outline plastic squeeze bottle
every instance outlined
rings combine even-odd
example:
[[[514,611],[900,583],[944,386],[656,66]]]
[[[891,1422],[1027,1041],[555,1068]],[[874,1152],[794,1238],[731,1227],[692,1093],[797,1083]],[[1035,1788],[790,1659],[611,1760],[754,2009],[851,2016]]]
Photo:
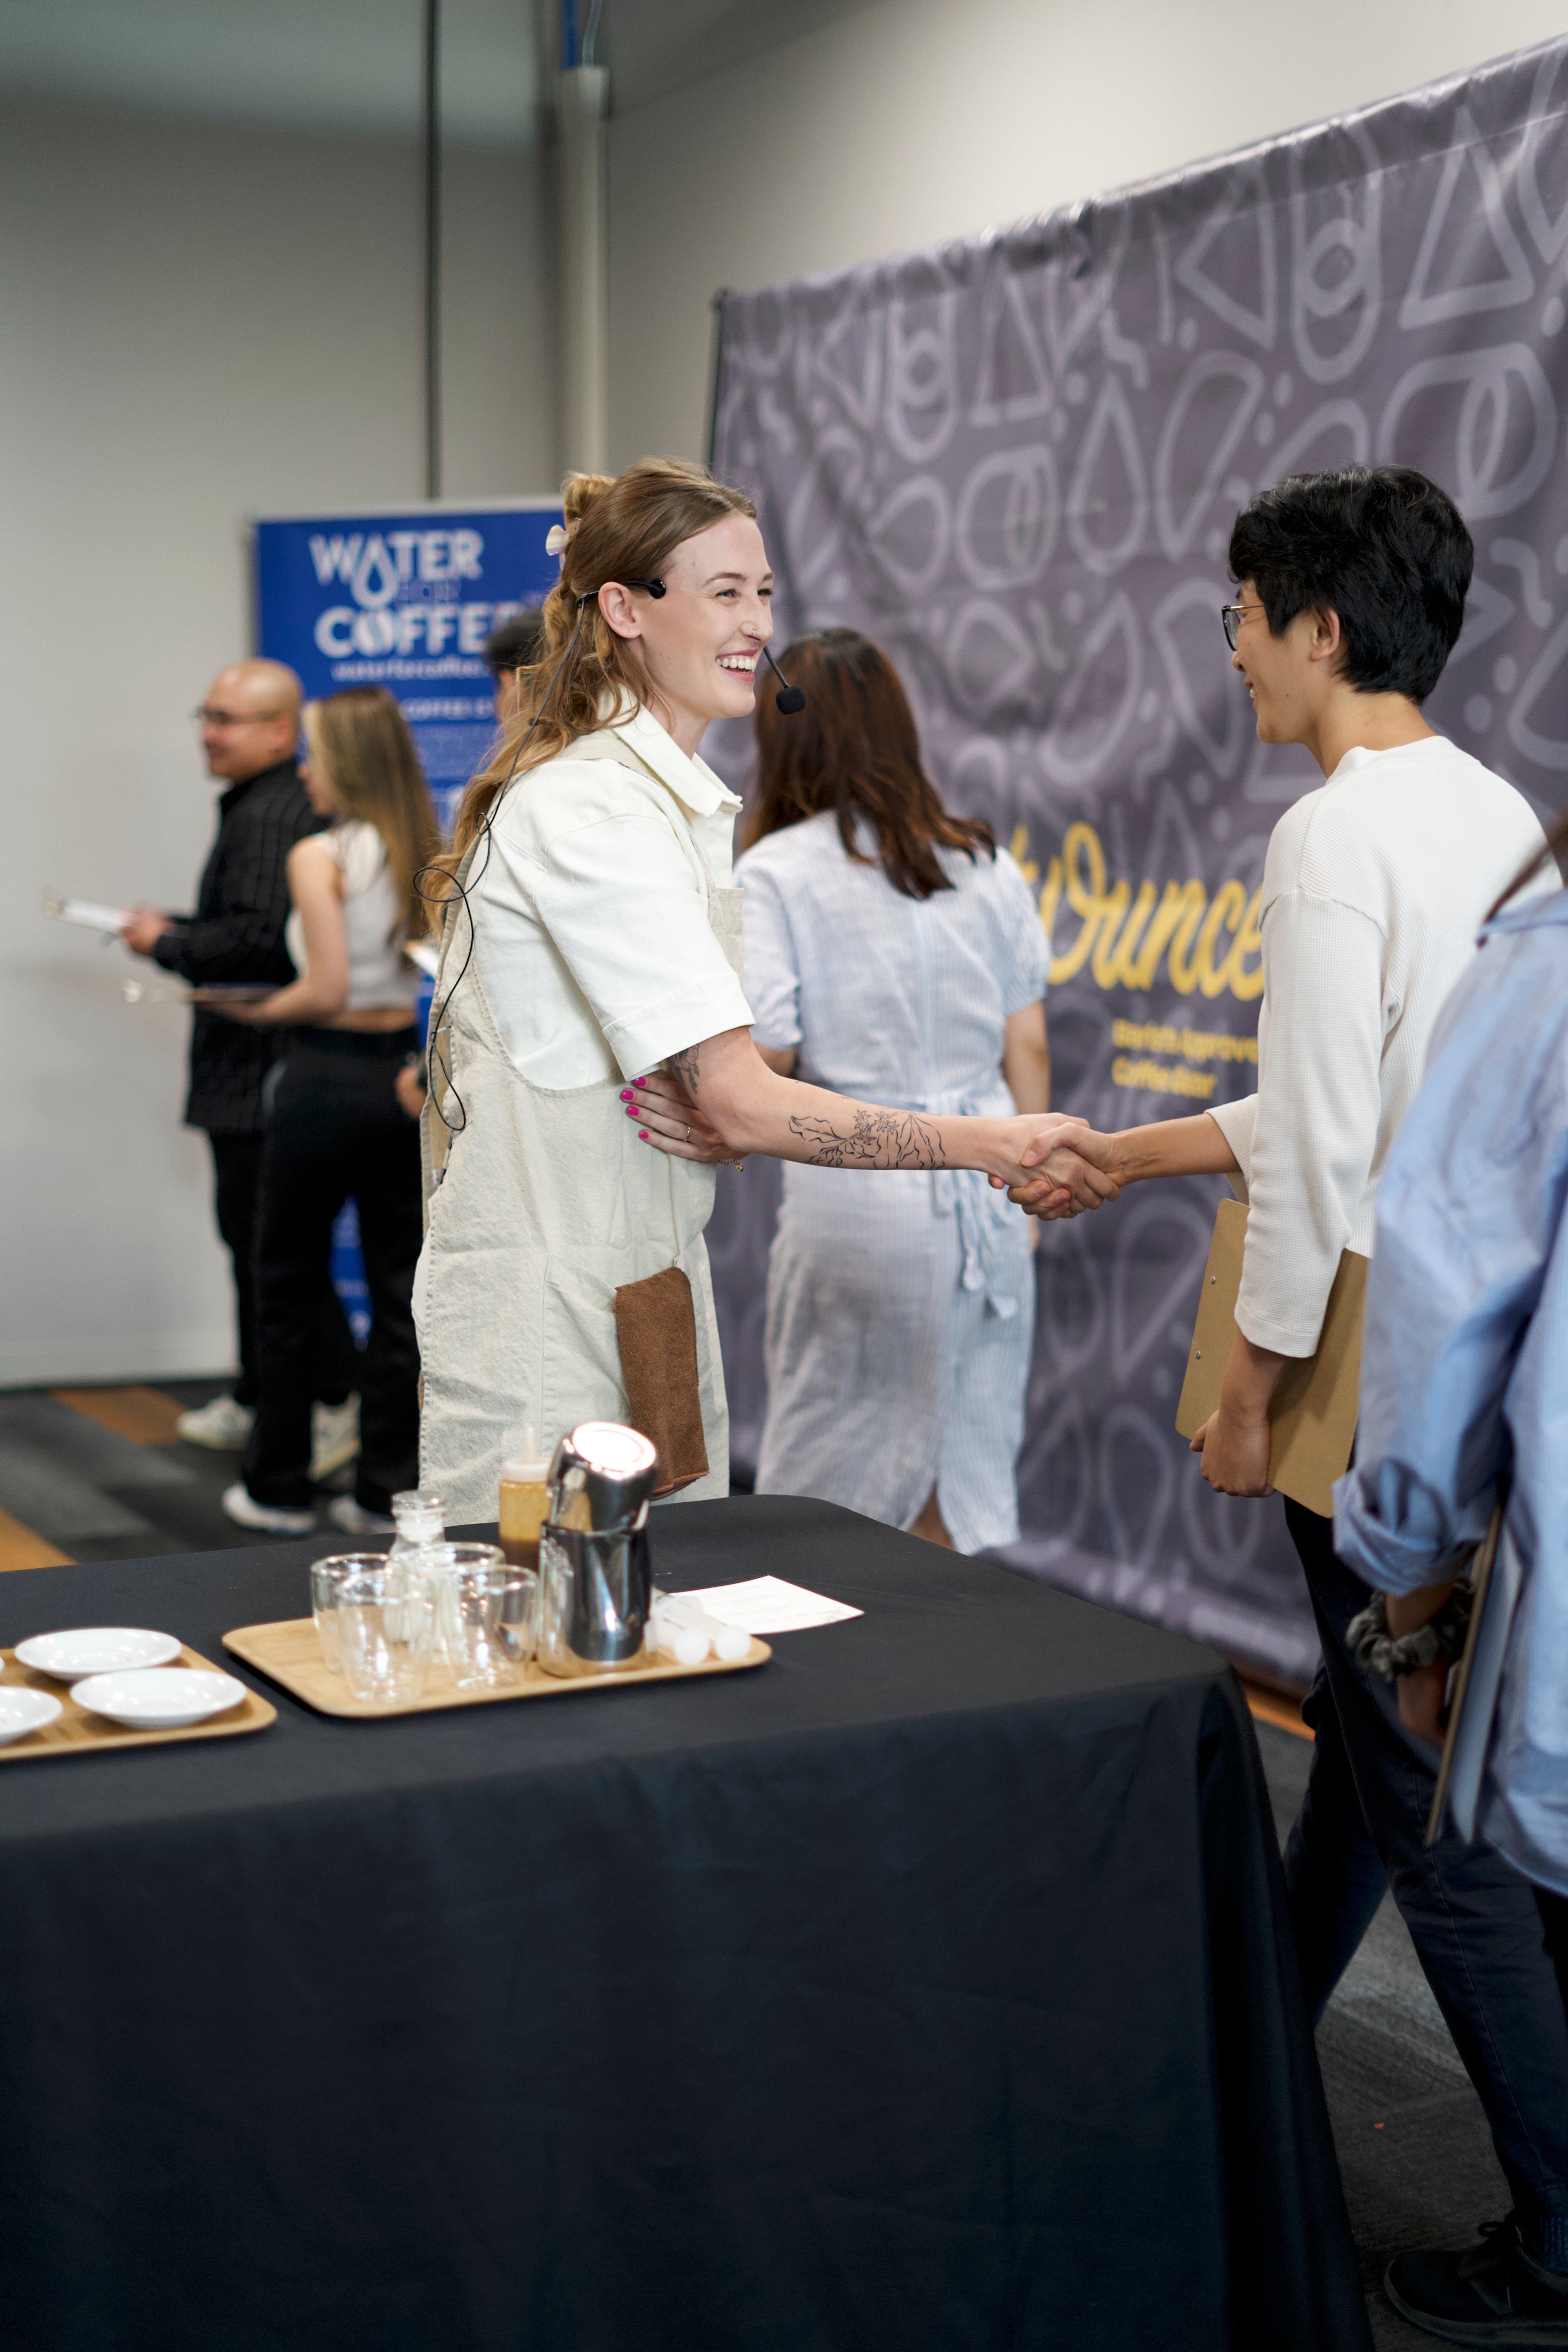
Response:
[[[534,1428],[527,1427],[521,1453],[502,1462],[499,1488],[499,1542],[507,1563],[538,1570],[540,1526],[549,1510],[548,1487],[549,1462],[540,1456]]]

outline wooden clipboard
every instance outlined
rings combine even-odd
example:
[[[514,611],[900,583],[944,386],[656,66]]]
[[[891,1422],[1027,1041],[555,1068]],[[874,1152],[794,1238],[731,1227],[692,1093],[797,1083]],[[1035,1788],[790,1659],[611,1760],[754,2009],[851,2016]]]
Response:
[[[1289,1365],[1276,1389],[1270,1410],[1270,1486],[1322,1517],[1333,1517],[1333,1484],[1349,1466],[1356,1423],[1367,1257],[1344,1251],[1331,1291],[1317,1353]],[[1241,1275],[1249,1210],[1234,1199],[1218,1206],[1176,1423],[1178,1433],[1189,1439],[1218,1405],[1220,1389],[1236,1331],[1235,1311]]]

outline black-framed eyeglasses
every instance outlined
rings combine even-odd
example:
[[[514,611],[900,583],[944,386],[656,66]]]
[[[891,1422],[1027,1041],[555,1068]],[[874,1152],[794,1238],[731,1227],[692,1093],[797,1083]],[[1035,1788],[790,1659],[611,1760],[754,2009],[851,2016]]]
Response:
[[[235,713],[222,709],[202,706],[193,709],[189,715],[199,725],[225,730],[252,724],[268,723],[289,714],[275,710],[247,713]]]
[[[1242,615],[1251,611],[1264,609],[1260,603],[1227,604],[1220,609],[1221,624],[1228,648],[1233,654],[1237,649]]]

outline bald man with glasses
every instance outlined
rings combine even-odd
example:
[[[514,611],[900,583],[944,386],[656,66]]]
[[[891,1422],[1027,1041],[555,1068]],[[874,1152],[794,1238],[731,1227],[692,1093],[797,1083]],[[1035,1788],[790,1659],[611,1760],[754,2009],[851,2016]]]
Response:
[[[328,823],[311,808],[297,763],[302,688],[293,670],[276,661],[252,658],[222,669],[196,713],[208,773],[228,785],[220,797],[218,830],[201,877],[194,913],[178,916],[138,906],[121,933],[127,947],[198,988],[221,984],[286,985],[295,975],[283,939],[289,905],[286,859],[296,842]],[[233,1261],[241,1370],[235,1391],[181,1418],[181,1436],[222,1451],[244,1449],[254,1416],[256,1357],[253,1265],[265,1136],[264,1078],[284,1049],[284,1038],[199,1009],[193,1015],[185,1123],[206,1131],[214,1159],[216,1223]],[[352,1342],[335,1297],[324,1298],[313,1475],[325,1475],[356,1452]]]

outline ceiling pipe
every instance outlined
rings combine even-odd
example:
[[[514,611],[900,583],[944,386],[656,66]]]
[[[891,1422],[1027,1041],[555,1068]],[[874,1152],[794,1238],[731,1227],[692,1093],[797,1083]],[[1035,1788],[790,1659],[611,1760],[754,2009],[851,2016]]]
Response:
[[[563,462],[568,470],[608,471],[609,427],[608,369],[609,307],[607,168],[608,68],[591,62],[578,64],[570,0],[563,10],[562,67],[557,86],[560,216],[560,356],[559,406]],[[591,36],[583,47],[591,58]]]
[[[443,465],[441,337],[441,132],[439,81],[440,43],[440,0],[423,0],[421,116],[423,201],[423,390],[424,496],[433,501],[442,496]]]

